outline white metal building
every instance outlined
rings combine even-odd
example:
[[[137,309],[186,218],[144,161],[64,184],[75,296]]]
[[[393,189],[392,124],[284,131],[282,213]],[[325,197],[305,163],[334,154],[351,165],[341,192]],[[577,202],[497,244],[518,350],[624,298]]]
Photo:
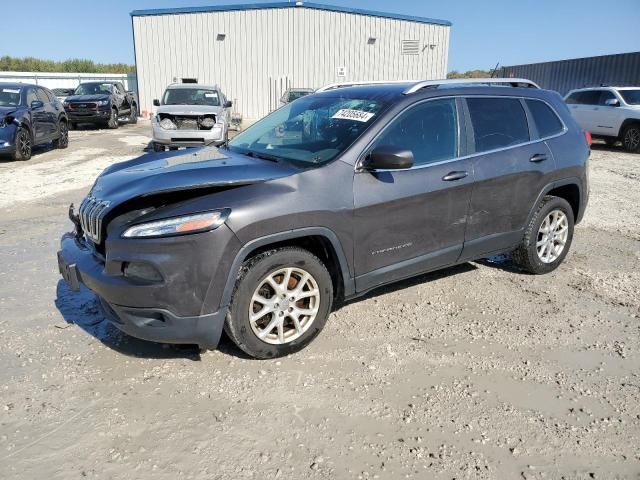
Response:
[[[305,87],[317,88],[329,83],[345,81],[437,79],[446,77],[450,23],[446,21],[297,1],[272,3],[147,10],[138,10],[131,13],[132,18],[139,96],[142,113],[151,113],[153,99],[160,98],[168,83],[195,80],[204,84],[218,84],[229,99],[234,101],[234,110],[250,121],[261,117],[280,106],[279,100],[286,88]]]

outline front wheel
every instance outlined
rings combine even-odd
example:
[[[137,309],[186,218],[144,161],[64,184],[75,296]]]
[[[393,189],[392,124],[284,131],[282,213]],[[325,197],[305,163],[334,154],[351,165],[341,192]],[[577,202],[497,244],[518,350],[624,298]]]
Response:
[[[553,196],[545,196],[539,205],[525,232],[523,240],[513,253],[512,257],[515,264],[525,271],[535,274],[544,274],[553,271],[562,263],[568,252],[572,241],[574,226],[574,217],[572,208],[567,201],[562,198]]]
[[[13,159],[25,161],[30,159],[32,154],[32,140],[30,132],[26,128],[19,126],[16,131],[15,142],[15,150],[13,154]]]
[[[130,124],[137,124],[138,118],[138,114],[136,105],[132,105],[130,110],[129,121]]]
[[[237,346],[252,357],[262,359],[279,357],[296,352],[307,346],[322,330],[330,313],[333,297],[333,286],[331,277],[325,266],[317,257],[306,250],[293,247],[289,247],[262,253],[246,262],[241,269],[225,324],[225,331]]]
[[[632,153],[640,153],[640,124],[634,124],[626,127],[623,132],[622,139],[622,143],[625,150]]]
[[[111,115],[107,123],[107,128],[111,129],[115,129],[119,128],[118,115],[117,111],[115,108],[111,110]]]

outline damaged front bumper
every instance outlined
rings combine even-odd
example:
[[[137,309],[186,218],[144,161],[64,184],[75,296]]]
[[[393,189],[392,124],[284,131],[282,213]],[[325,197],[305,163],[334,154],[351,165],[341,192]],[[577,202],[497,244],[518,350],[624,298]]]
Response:
[[[59,271],[72,290],[79,290],[81,283],[98,296],[107,320],[122,331],[135,337],[156,342],[194,344],[207,348],[215,348],[220,338],[227,311],[227,305],[221,305],[222,293],[232,262],[222,252],[236,249],[238,240],[226,225],[222,226],[213,231],[169,238],[137,239],[107,238],[104,257],[98,253],[92,243],[76,233],[67,233],[62,237],[58,260]]]

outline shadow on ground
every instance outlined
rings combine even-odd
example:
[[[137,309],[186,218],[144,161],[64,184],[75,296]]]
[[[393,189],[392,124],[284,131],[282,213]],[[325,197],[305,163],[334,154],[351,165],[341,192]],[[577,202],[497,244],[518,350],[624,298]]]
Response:
[[[170,345],[146,341],[132,337],[122,332],[106,320],[96,296],[82,285],[79,292],[72,292],[63,280],[59,280],[57,287],[55,304],[66,322],[77,326],[106,346],[122,354],[135,357],[164,359],[171,358],[183,358],[195,361],[201,360],[200,349],[195,345]],[[338,311],[344,306],[361,301],[455,275],[459,275],[477,270],[477,266],[471,263],[466,263],[456,266],[421,275],[376,288],[363,296],[346,302],[337,303],[334,307],[334,311]],[[511,262],[508,256],[504,255],[482,260],[476,263],[514,273],[520,272]],[[223,334],[217,349],[223,353],[245,359],[252,359]]]

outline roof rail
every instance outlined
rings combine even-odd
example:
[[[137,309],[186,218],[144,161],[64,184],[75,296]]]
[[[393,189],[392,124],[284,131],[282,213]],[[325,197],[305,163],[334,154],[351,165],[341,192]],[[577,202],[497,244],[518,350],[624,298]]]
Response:
[[[417,82],[403,92],[404,95],[408,95],[416,92],[424,88],[436,88],[441,86],[456,85],[491,85],[516,87],[535,88],[540,89],[539,85],[529,80],[520,78],[466,78],[462,79],[430,80]]]
[[[329,84],[322,87],[316,90],[315,93],[321,92],[354,86],[368,85],[385,84],[400,84],[405,83],[410,84],[420,82],[416,80],[381,80],[379,81],[365,81],[343,82]]]

